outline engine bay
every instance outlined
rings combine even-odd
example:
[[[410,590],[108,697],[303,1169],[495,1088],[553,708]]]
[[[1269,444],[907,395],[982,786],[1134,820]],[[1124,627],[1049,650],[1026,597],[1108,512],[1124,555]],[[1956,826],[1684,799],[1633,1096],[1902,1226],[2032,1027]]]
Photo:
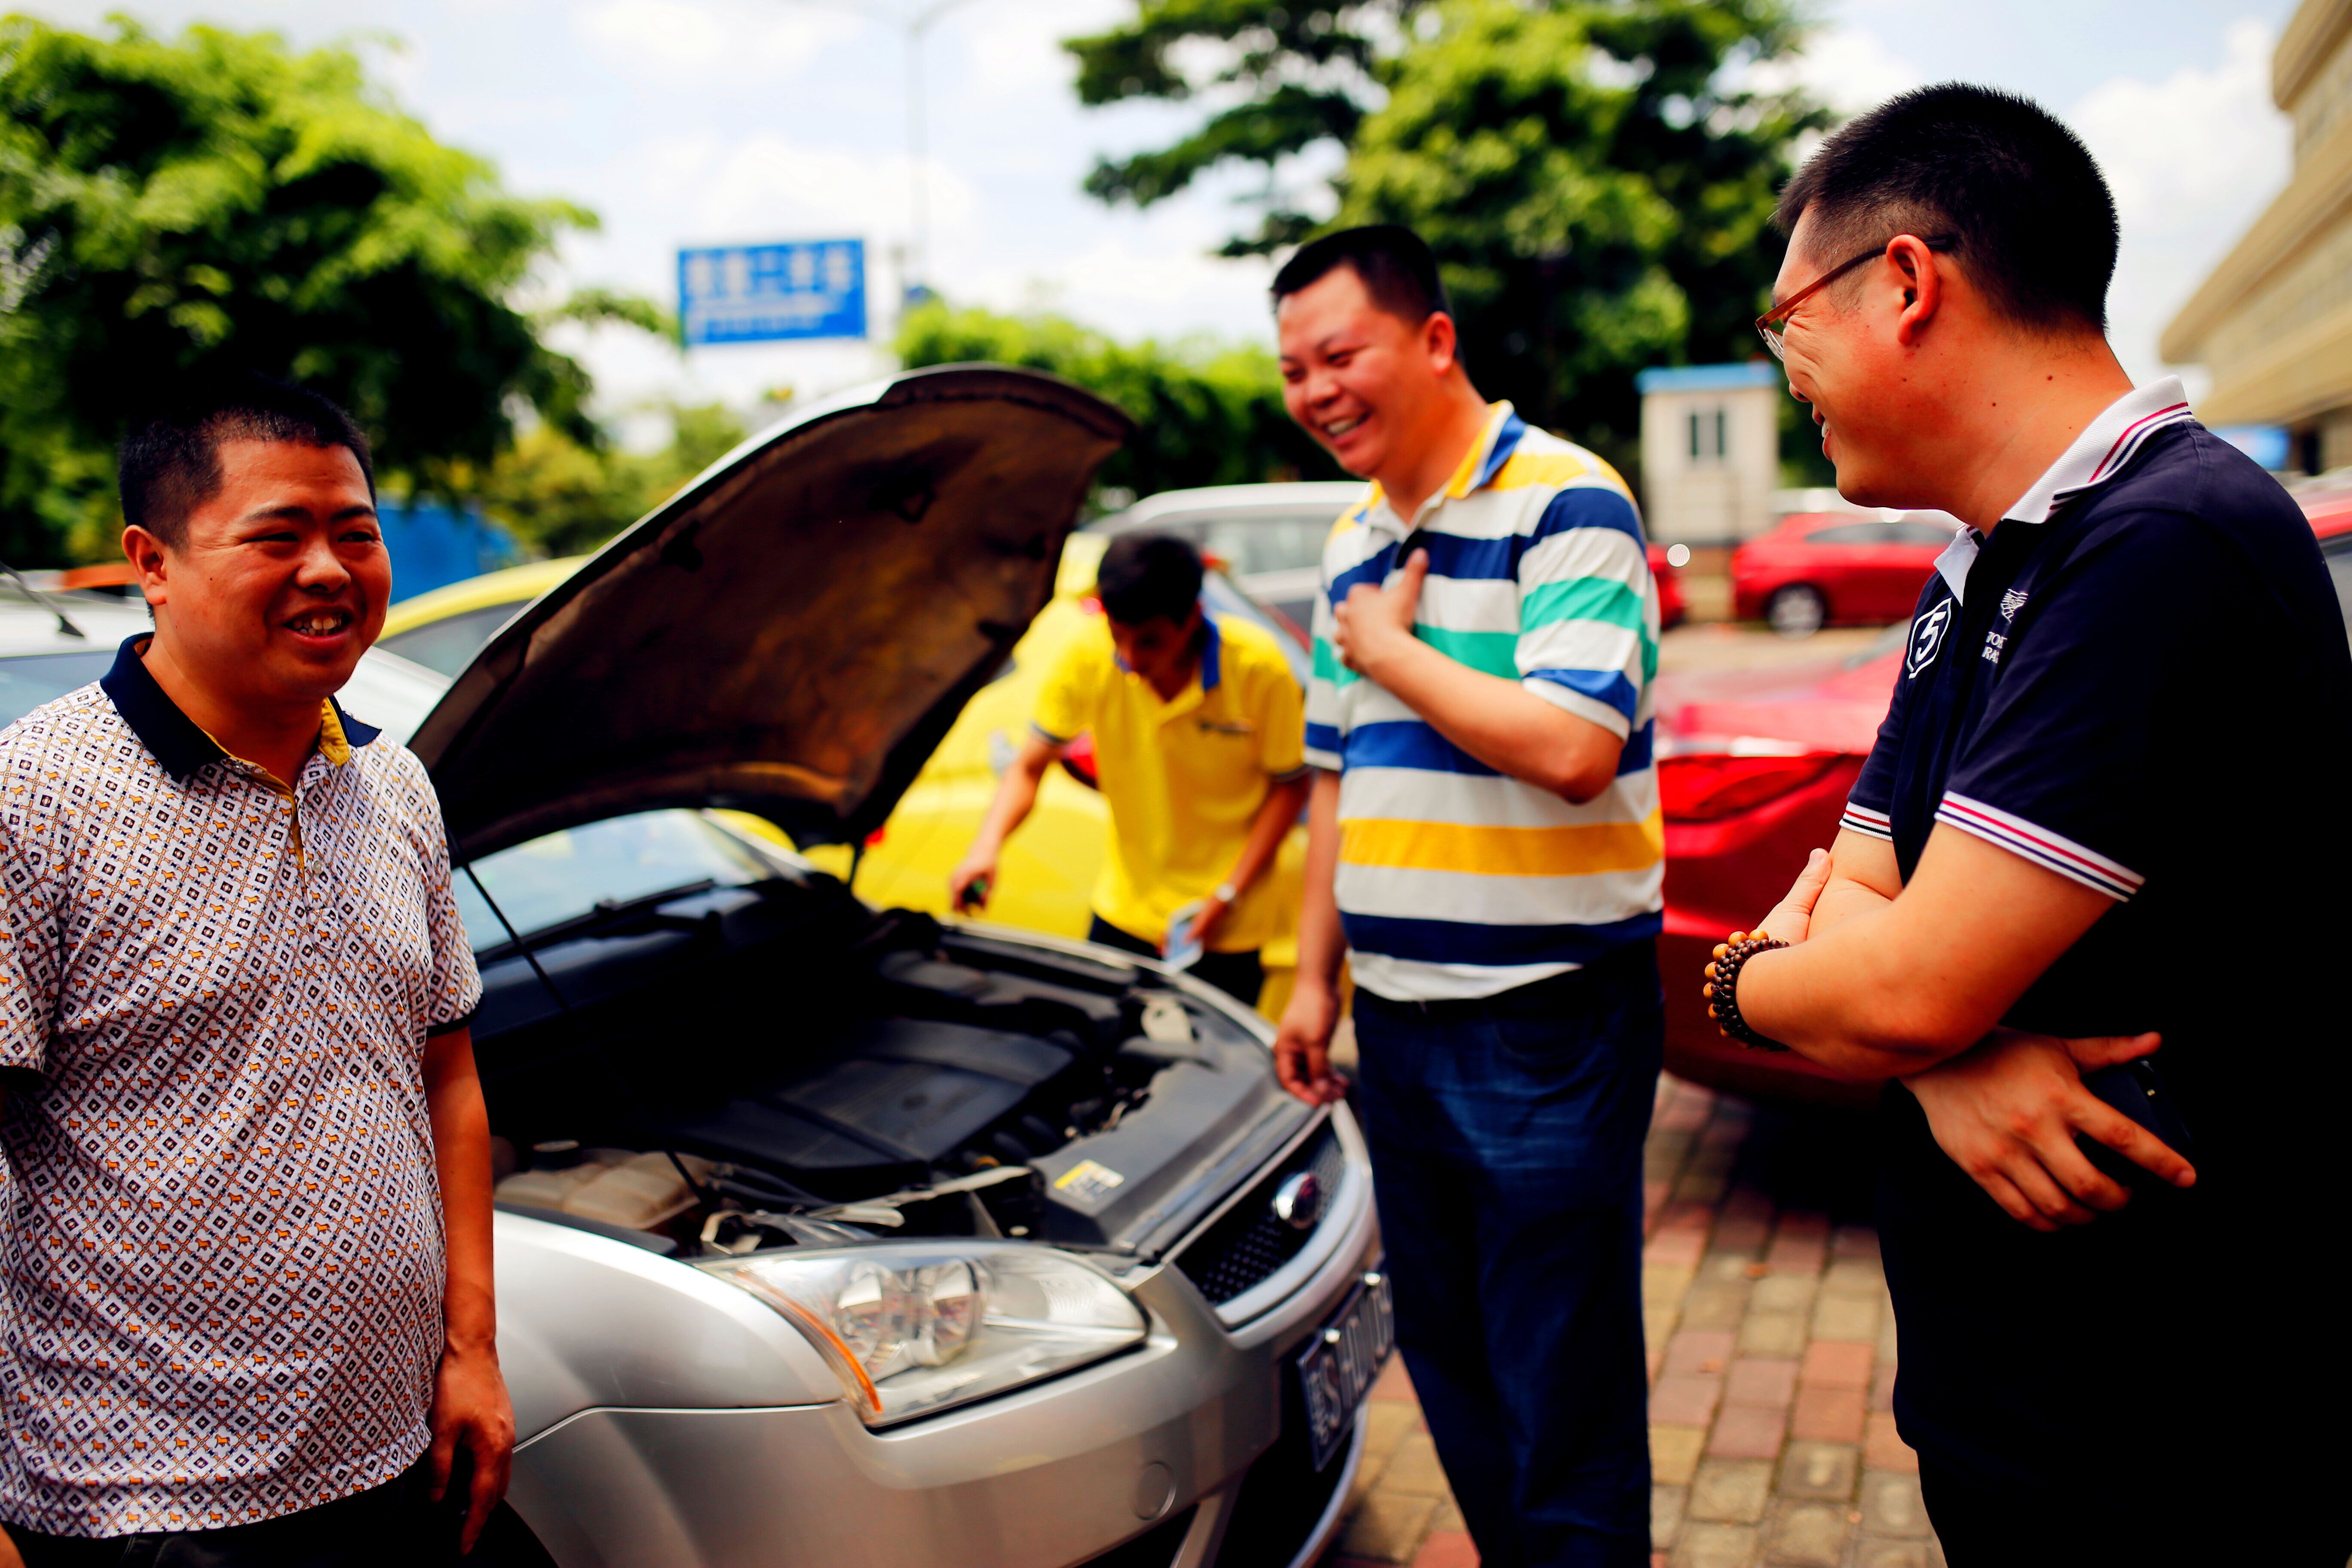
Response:
[[[1231,1172],[1279,1146],[1310,1114],[1276,1084],[1263,1044],[1234,1019],[1142,969],[1011,939],[952,930],[908,910],[873,914],[826,877],[690,890],[480,955],[486,992],[475,1026],[502,1206],[608,1229],[688,1258],[886,1237],[1034,1237],[1066,1247],[1148,1253]]]

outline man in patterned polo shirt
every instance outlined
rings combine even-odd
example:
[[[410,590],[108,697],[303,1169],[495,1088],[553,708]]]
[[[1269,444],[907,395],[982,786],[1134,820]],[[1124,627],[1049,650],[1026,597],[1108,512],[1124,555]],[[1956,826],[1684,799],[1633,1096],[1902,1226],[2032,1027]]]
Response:
[[[467,1547],[503,1492],[513,1425],[494,1348],[488,1127],[467,1025],[480,988],[452,895],[446,843],[433,787],[415,756],[339,708],[333,698],[381,627],[391,585],[365,441],[341,409],[300,389],[254,378],[136,432],[120,454],[125,546],[155,616],[155,633],[126,641],[110,674],[0,731],[0,1132],[9,1179],[0,1219],[0,1563],[152,1563],[351,1565],[434,1561],[455,1549],[457,1500],[438,1507],[460,1447],[470,1460],[463,1537]]]
[[[1647,1564],[1649,1479],[1640,1296],[1641,1151],[1662,1058],[1663,1014],[1654,943],[1662,921],[1663,829],[1650,754],[1659,609],[1633,501],[1605,462],[1482,400],[1464,372],[1431,252],[1410,230],[1383,226],[1336,233],[1300,248],[1274,282],[1288,410],[1370,487],[1328,541],[1307,717],[1307,759],[1315,765],[1297,984],[1276,1047],[1284,1082],[1309,1100],[1342,1092],[1327,1065],[1342,942],[1355,976],[1363,1110],[1394,1288],[1399,1343],[1481,1560],[1493,1564]]]

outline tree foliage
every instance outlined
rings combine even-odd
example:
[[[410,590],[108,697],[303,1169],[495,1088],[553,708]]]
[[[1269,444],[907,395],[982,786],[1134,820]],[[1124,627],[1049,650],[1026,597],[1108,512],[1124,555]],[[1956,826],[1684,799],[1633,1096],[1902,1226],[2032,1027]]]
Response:
[[[1064,319],[1047,315],[1009,316],[934,301],[908,313],[900,329],[897,348],[907,367],[985,360],[1044,370],[1087,388],[1121,406],[1139,422],[1138,435],[1107,463],[1097,479],[1099,489],[1141,496],[1165,489],[1206,485],[1345,477],[1286,415],[1275,357],[1264,348],[1197,339],[1124,344]]]
[[[478,500],[487,515],[505,524],[535,556],[562,556],[587,552],[643,516],[743,439],[748,430],[723,404],[667,406],[673,430],[670,443],[661,450],[641,453],[620,449],[608,443],[584,444],[561,429],[542,423],[527,431],[488,465],[460,464],[450,476],[451,488]]]
[[[1489,395],[1511,397],[1528,416],[1626,457],[1638,418],[1633,373],[1648,364],[1747,359],[1759,350],[1748,322],[1765,301],[1782,247],[1767,220],[1795,137],[1826,120],[1801,93],[1747,90],[1742,68],[1786,54],[1801,38],[1787,0],[1411,0],[1289,8],[1233,0],[1140,0],[1132,23],[1071,42],[1085,101],[1208,99],[1215,106],[1201,128],[1165,149],[1099,165],[1087,188],[1108,200],[1158,201],[1223,162],[1256,163],[1269,171],[1264,221],[1228,253],[1271,250],[1320,229],[1382,220],[1412,224],[1436,249],[1474,377]],[[1282,162],[1334,139],[1348,149],[1330,220],[1317,226],[1274,181]],[[1204,57],[1219,63],[1188,73],[1177,62]]]
[[[342,48],[294,53],[278,37],[195,26],[167,41],[118,17],[111,38],[76,34],[21,16],[0,20],[0,552],[36,560],[55,553],[73,533],[106,539],[112,516],[110,447],[126,423],[179,380],[247,369],[295,377],[345,403],[371,434],[382,466],[437,489],[451,463],[488,464],[510,441],[518,405],[587,447],[602,439],[585,414],[590,378],[577,363],[547,348],[511,297],[562,230],[593,226],[593,216],[566,203],[520,200],[503,192],[489,164],[443,144],[366,86],[358,58]],[[572,312],[582,319],[635,319],[644,307],[596,295]]]
[[[1376,90],[1384,58],[1380,38],[1395,36],[1425,0],[1376,0],[1356,5],[1269,5],[1262,0],[1139,0],[1136,20],[1103,33],[1067,40],[1065,47],[1078,58],[1077,93],[1083,104],[1097,107],[1139,97],[1216,104],[1200,127],[1166,148],[1099,163],[1085,184],[1089,195],[1144,205],[1175,194],[1208,170],[1230,162],[1257,164],[1268,172],[1267,213],[1257,235],[1235,239],[1228,253],[1245,254],[1297,241],[1313,223],[1276,195],[1272,175],[1280,162],[1324,141],[1350,142]],[[1201,53],[1204,44],[1220,58],[1212,69],[1185,70],[1175,57]]]

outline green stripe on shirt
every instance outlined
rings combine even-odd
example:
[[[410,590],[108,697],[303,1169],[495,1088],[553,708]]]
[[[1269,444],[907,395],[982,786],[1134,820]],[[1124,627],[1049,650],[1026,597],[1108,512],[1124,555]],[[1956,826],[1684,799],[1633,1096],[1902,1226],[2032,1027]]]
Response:
[[[1505,679],[1518,680],[1517,648],[1519,633],[1465,631],[1423,625],[1415,626],[1415,635],[1426,644],[1465,666]],[[1555,613],[1528,622],[1526,629],[1564,619],[1590,619],[1620,626],[1630,625],[1641,638],[1644,679],[1655,676],[1658,648],[1639,620],[1641,602],[1620,584],[1602,584],[1632,598],[1635,618],[1628,624],[1612,614]],[[1313,647],[1313,674],[1317,679],[1345,687],[1360,677],[1344,666],[1328,642],[1318,638]],[[1554,589],[1572,589],[1603,580],[1585,580],[1576,584],[1547,584],[1528,595],[1530,602]]]
[[[1658,648],[1644,622],[1644,596],[1619,580],[1590,576],[1539,584],[1524,595],[1521,601],[1521,629],[1528,632],[1548,625],[1572,620],[1593,621],[1633,630],[1641,638],[1644,680],[1655,676]]]
[[[1360,679],[1356,672],[1346,668],[1338,658],[1335,651],[1328,640],[1318,637],[1314,642],[1312,651],[1312,672],[1315,679],[1328,681],[1335,686],[1343,686]]]
[[[1516,681],[1520,678],[1516,658],[1517,633],[1464,631],[1417,624],[1413,631],[1420,639],[1456,661],[1482,672]]]

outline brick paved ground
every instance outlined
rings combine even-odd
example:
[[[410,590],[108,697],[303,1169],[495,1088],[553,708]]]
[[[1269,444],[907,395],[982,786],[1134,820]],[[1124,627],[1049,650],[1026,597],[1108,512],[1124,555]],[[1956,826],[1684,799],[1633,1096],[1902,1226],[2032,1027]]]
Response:
[[[1867,1226],[1868,1124],[1853,1118],[1763,1110],[1670,1079],[1664,1081],[1646,1152],[1648,1228],[1643,1282],[1652,1389],[1653,1521],[1657,1568],[1944,1568],[1918,1496],[1916,1458],[1895,1434],[1889,1406],[1896,1345],[1874,1236]],[[1399,1361],[1391,1364],[1371,1395],[1370,1440],[1349,1520],[1328,1568],[1471,1568],[1477,1561]]]

